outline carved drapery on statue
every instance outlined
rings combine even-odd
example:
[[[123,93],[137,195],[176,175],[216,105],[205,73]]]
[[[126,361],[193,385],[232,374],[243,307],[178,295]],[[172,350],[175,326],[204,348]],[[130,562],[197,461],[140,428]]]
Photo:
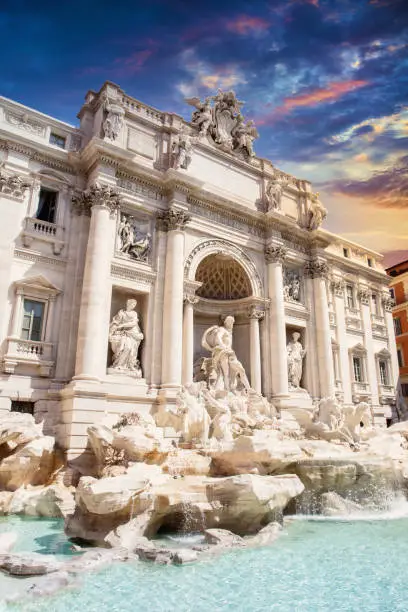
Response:
[[[312,231],[319,229],[320,226],[327,216],[327,209],[323,205],[319,199],[319,193],[311,193],[310,196],[310,206],[308,219],[307,228]]]
[[[139,325],[138,313],[135,310],[137,302],[134,298],[126,301],[126,308],[120,310],[113,318],[110,324],[109,331],[109,340],[113,354],[112,369],[124,373],[128,373],[137,378],[142,378],[142,371],[138,357],[140,344],[144,337]]]
[[[103,136],[111,140],[116,140],[121,130],[124,119],[125,111],[121,105],[116,102],[110,101],[106,95],[103,106],[104,114],[104,119],[102,125]]]
[[[244,118],[240,112],[243,102],[239,101],[233,91],[225,92],[219,90],[217,95],[206,98],[203,103],[198,97],[185,99],[187,103],[196,108],[192,115],[191,123],[199,129],[199,135],[204,136],[208,135],[214,143],[220,146],[223,150],[236,153],[240,153],[248,159],[252,158],[255,154],[253,150],[253,142],[259,135],[253,121],[245,122]]]
[[[299,339],[300,337],[300,332],[294,332],[291,339],[287,345],[288,380],[289,384],[289,390],[295,390],[300,389],[300,385],[303,369],[303,360],[306,353]]]
[[[146,231],[148,224],[142,222],[136,218],[130,215],[122,214],[118,228],[118,249],[120,253],[129,257],[137,261],[147,262],[150,256],[152,244],[152,237],[150,232]]]
[[[215,325],[209,328],[204,334],[202,340],[202,347],[211,352],[211,360],[210,385],[214,390],[235,392],[238,388],[240,384],[245,390],[250,391],[250,385],[243,366],[236,356],[235,352],[232,348],[232,333],[234,322],[234,316],[227,316],[224,321],[224,325],[220,326]]]
[[[184,130],[182,130],[178,135],[177,140],[173,142],[172,149],[172,167],[177,170],[180,169],[187,169],[191,161],[192,155],[192,149],[194,140],[193,137]]]

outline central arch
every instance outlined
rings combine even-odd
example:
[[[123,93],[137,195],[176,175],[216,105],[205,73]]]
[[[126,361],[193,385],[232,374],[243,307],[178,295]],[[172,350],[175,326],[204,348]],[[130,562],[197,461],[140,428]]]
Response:
[[[259,298],[263,297],[263,289],[262,282],[255,265],[252,259],[241,249],[233,244],[221,239],[214,239],[204,241],[195,246],[187,258],[185,264],[185,277],[187,281],[198,281],[197,272],[204,275],[205,265],[205,261],[209,261],[209,257],[217,255],[218,259],[213,261],[217,261],[217,268],[222,275],[222,268],[230,270],[224,274],[233,275],[239,283],[242,290],[247,281],[248,286],[245,290],[248,295],[240,297],[246,297],[251,295]],[[229,299],[237,299],[235,296]],[[199,266],[203,263],[203,267]]]
[[[200,263],[197,268],[195,276],[195,280],[201,283],[200,287],[196,292],[197,296],[212,300],[235,300],[250,297],[252,294],[252,287],[248,276],[244,269],[235,259],[228,255],[220,254],[212,254],[204,258]]]

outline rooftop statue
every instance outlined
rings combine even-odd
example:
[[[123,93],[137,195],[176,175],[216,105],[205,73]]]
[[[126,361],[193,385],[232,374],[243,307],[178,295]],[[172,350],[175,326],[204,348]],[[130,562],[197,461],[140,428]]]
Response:
[[[225,150],[231,152],[242,153],[248,158],[254,157],[253,142],[259,135],[256,129],[253,121],[244,122],[244,118],[240,112],[243,102],[238,100],[233,91],[225,92],[219,91],[215,96],[207,97],[203,103],[198,97],[186,98],[187,103],[196,108],[192,115],[191,122],[194,126],[198,127],[200,136],[209,135],[215,143]]]
[[[323,205],[319,198],[319,193],[311,194],[311,203],[309,212],[308,229],[313,230],[317,230],[321,225],[324,220],[327,216],[327,209]]]

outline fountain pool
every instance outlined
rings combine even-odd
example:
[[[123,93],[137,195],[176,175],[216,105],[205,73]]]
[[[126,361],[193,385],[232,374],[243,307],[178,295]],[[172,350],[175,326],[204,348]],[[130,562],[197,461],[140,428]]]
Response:
[[[209,560],[186,566],[163,566],[142,562],[116,564],[99,572],[84,575],[80,588],[62,591],[58,595],[11,605],[0,604],[0,611],[30,612],[54,610],[58,612],[104,612],[191,612],[225,611],[244,612],[324,612],[334,610],[338,612],[395,612],[407,610],[408,588],[405,569],[408,563],[408,518],[389,520],[310,520],[306,518],[288,523],[283,534],[273,546],[266,548],[234,551]],[[45,552],[44,547],[55,554],[70,554],[56,521],[8,519],[6,528],[23,534],[16,550],[28,549]],[[0,523],[1,530],[5,531],[5,523]],[[3,595],[2,580],[0,586]]]

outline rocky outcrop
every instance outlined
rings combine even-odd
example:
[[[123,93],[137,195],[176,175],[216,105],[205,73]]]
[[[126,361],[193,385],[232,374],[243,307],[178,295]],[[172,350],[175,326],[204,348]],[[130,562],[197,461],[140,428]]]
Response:
[[[42,425],[36,424],[32,415],[18,412],[2,412],[0,418],[0,445],[7,444],[10,452],[17,447],[28,443],[43,436]]]
[[[133,476],[101,479],[82,478],[77,491],[75,513],[66,521],[66,533],[72,537],[80,537],[102,546],[125,545],[142,536],[153,537],[160,529],[194,531],[209,528],[225,528],[239,534],[255,533],[269,522],[279,517],[290,500],[301,493],[303,487],[297,476],[264,477],[253,475],[244,475],[222,478],[208,478],[197,476],[189,476],[178,479],[167,477],[156,482],[136,481]]]
[[[36,576],[59,571],[63,566],[63,562],[59,561],[52,555],[45,555],[38,553],[12,553],[0,555],[0,570],[12,575],[19,576]]]
[[[18,448],[14,453],[3,459],[0,465],[0,488],[10,491],[14,491],[20,487],[26,485],[38,485],[48,483],[51,475],[54,469],[55,462],[54,449],[54,438],[49,436],[44,436],[32,440],[23,446]]]

